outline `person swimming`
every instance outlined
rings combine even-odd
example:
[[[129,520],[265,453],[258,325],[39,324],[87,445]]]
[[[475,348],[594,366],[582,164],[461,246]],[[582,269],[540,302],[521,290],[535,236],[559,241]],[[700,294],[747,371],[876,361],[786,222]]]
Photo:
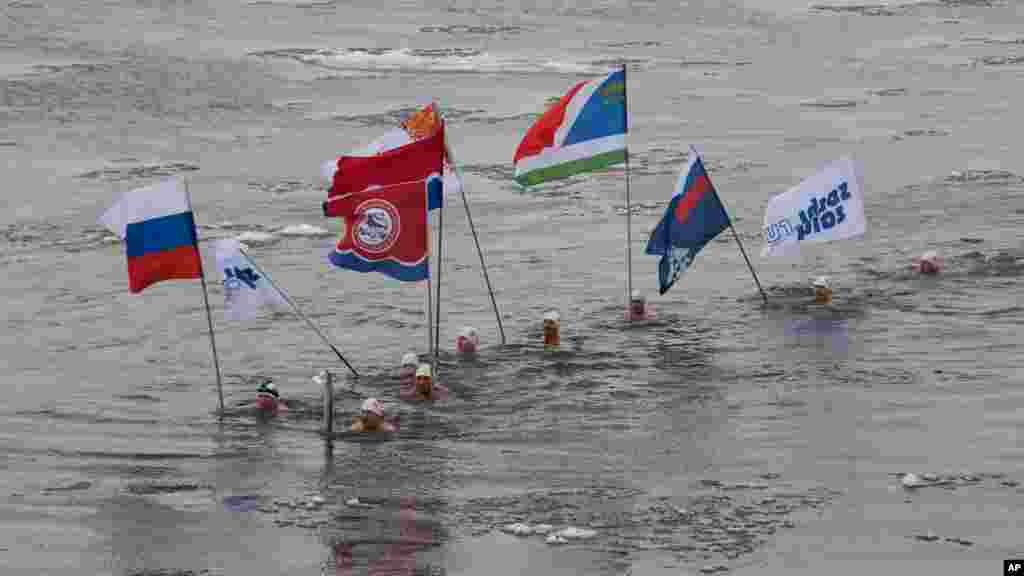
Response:
[[[456,341],[456,348],[459,353],[469,355],[475,353],[479,345],[479,338],[476,329],[470,326],[466,326],[461,329]]]
[[[560,345],[560,318],[557,311],[551,310],[544,315],[543,321],[544,343],[545,347],[556,347]]]
[[[415,381],[415,375],[418,364],[419,363],[417,355],[413,352],[408,352],[402,358],[401,365],[399,371],[399,378],[403,386],[412,386]]]
[[[821,304],[827,304],[831,303],[832,297],[832,290],[829,285],[827,277],[822,276],[815,279],[812,284],[814,291],[814,298],[816,303]]]
[[[646,303],[646,299],[642,293],[638,290],[633,290],[631,294],[629,305],[627,312],[627,318],[630,320],[643,320],[648,319],[653,315]]]
[[[405,399],[410,400],[442,400],[447,398],[449,394],[449,390],[444,386],[434,382],[432,376],[432,370],[430,364],[421,364],[416,372],[415,385],[411,388],[405,388],[400,395]]]
[[[942,262],[937,253],[938,252],[932,250],[926,252],[919,257],[914,259],[914,268],[916,268],[919,273],[931,275],[939,273],[942,267]]]
[[[354,432],[392,432],[396,430],[396,427],[385,419],[385,413],[383,404],[375,398],[368,398],[361,405],[362,414],[354,418],[350,428]]]
[[[260,384],[257,390],[256,403],[256,409],[265,415],[277,415],[280,411],[287,410],[286,403],[280,398],[280,394],[275,385],[271,382],[265,382]]]

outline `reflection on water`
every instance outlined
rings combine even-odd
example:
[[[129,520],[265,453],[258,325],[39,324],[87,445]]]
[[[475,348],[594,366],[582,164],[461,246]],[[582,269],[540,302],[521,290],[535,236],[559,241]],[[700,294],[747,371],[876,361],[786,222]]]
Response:
[[[448,530],[441,521],[447,505],[444,493],[443,475],[447,458],[444,450],[434,447],[410,452],[407,456],[417,462],[406,462],[384,445],[358,444],[354,450],[338,454],[328,446],[322,481],[325,493],[337,495],[336,500],[348,502],[343,509],[332,511],[330,522],[322,531],[324,541],[329,550],[334,573],[341,575],[360,574],[406,576],[421,574],[445,574],[440,561],[440,548],[448,539]],[[337,473],[341,466],[356,473]],[[358,493],[358,505],[351,497]]]

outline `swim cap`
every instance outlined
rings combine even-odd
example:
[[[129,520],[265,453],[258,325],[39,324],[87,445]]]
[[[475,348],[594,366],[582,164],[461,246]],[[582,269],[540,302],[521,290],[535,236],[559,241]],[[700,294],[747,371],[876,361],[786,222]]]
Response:
[[[921,256],[921,260],[929,261],[933,261],[937,259],[938,255],[936,251],[932,250],[926,252]]]
[[[269,394],[275,397],[275,398],[279,397],[279,393],[275,385],[271,382],[264,382],[258,387],[257,393],[264,393]]]
[[[382,403],[378,400],[374,398],[369,398],[363,402],[362,407],[362,411],[372,413],[380,416],[384,416],[384,408]]]
[[[631,302],[645,302],[645,298],[639,290],[633,290],[631,294]]]
[[[431,377],[432,379],[432,373],[430,364],[421,364],[418,368],[415,375],[418,378],[422,376]]]
[[[416,354],[411,352],[405,354],[402,358],[401,366],[416,366],[418,363],[418,358]]]
[[[812,286],[816,288],[820,287],[823,288],[828,288],[829,286],[828,282],[828,278],[824,276],[820,276],[813,281]]]
[[[460,330],[459,335],[469,339],[473,339],[477,334],[476,329],[470,326],[466,326]]]
[[[559,315],[557,311],[552,310],[546,313],[543,318],[546,322],[549,320],[555,322],[559,322]]]

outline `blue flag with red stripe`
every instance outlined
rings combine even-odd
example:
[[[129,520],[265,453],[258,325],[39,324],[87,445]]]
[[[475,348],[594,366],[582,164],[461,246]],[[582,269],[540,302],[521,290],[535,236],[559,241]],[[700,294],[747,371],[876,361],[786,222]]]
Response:
[[[646,254],[661,256],[658,267],[660,295],[669,290],[681,273],[688,269],[695,257],[706,244],[731,224],[730,220],[695,149],[691,147],[690,158],[678,181],[677,187],[662,219],[652,233],[646,248]]]

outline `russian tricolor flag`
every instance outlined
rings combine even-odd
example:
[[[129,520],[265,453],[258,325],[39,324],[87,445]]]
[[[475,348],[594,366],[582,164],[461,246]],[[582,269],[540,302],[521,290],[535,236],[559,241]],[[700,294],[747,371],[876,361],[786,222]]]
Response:
[[[172,179],[124,193],[117,203],[101,216],[100,223],[126,242],[130,292],[137,293],[157,282],[164,280],[201,278],[203,274],[194,219],[187,191],[180,180]]]

